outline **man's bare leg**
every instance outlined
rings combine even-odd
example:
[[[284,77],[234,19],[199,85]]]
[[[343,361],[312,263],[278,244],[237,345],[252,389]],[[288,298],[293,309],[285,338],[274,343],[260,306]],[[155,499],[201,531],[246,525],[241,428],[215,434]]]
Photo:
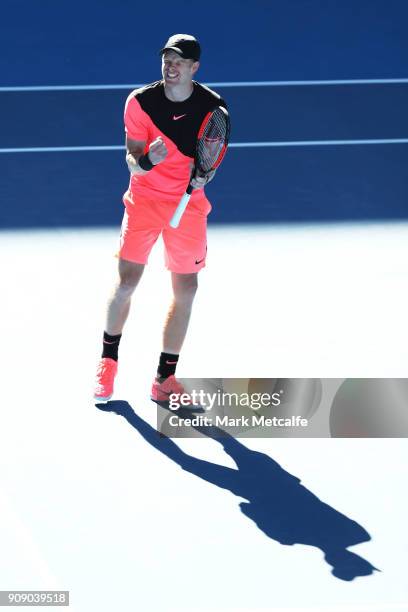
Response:
[[[172,273],[173,299],[166,320],[163,332],[163,348],[160,358],[156,377],[152,387],[151,398],[164,407],[170,407],[169,401],[173,394],[184,395],[184,401],[186,400],[183,386],[174,378],[180,351],[184,342],[190,319],[192,307],[198,284],[197,273],[185,274]],[[197,408],[201,410],[199,406],[194,406],[192,402],[186,401],[191,408]]]
[[[118,368],[118,353],[119,345],[123,328],[129,313],[131,298],[134,291],[139,282],[144,270],[144,265],[131,262],[120,258],[118,267],[119,277],[118,281],[108,302],[106,317],[106,325],[103,337],[103,351],[97,369],[94,394],[94,398],[98,401],[106,402],[112,397],[114,390],[114,381]]]
[[[120,259],[118,268],[119,278],[111,296],[110,296],[107,307],[105,331],[110,335],[114,336],[121,334],[129,313],[132,295],[139,282],[144,270],[144,264],[140,264]]]
[[[178,355],[185,339],[191,314],[194,299],[198,285],[198,273],[184,274],[172,273],[173,300],[167,315],[163,333],[163,352]]]
[[[180,351],[182,347],[187,331],[192,309],[194,299],[198,284],[197,273],[186,274],[172,273],[172,277],[173,299],[168,312],[163,331],[163,345],[157,372],[157,379],[160,383],[175,373]]]

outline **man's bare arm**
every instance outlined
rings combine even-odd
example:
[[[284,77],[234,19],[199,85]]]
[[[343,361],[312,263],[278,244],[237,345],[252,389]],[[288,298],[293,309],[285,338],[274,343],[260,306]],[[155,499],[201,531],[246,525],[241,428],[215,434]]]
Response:
[[[138,160],[143,154],[147,142],[133,140],[126,137],[126,161],[129,170],[131,174],[142,175],[146,174],[146,171],[141,168],[138,164]]]
[[[126,148],[127,152],[126,157],[126,161],[131,174],[142,175],[146,174],[147,171],[140,167],[139,163],[139,159],[143,156],[146,144],[146,142],[133,140],[129,138],[126,138]],[[148,153],[147,154],[149,160],[154,166],[162,162],[167,155],[167,148],[161,137],[159,137],[150,144]]]

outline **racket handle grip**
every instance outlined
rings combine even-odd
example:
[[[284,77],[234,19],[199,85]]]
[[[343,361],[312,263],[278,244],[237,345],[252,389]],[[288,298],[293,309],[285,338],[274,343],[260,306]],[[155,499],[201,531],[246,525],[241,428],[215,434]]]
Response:
[[[180,222],[182,216],[188,204],[191,195],[191,191],[189,194],[188,192],[188,188],[187,191],[182,197],[170,221],[170,226],[173,228],[177,228]]]

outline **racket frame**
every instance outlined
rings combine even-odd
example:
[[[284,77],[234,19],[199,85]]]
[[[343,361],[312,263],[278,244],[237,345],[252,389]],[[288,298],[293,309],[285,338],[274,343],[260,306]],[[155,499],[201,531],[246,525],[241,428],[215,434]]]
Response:
[[[228,146],[230,129],[230,124],[229,115],[226,109],[221,106],[220,106],[207,113],[203,120],[198,133],[195,156],[195,161],[188,186],[177,207],[169,223],[172,228],[176,229],[178,226],[187,206],[193,190],[191,182],[197,172],[203,176],[218,168],[224,157]],[[223,146],[216,160],[213,165],[209,170],[205,171],[202,170],[197,162],[198,143],[204,132],[213,113],[220,108],[225,113],[227,129]]]

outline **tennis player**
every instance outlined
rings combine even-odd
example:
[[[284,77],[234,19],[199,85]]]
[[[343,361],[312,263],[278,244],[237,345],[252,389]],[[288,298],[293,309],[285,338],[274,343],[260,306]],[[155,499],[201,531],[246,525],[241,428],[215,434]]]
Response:
[[[214,177],[214,171],[205,177],[194,176],[192,183],[194,189],[186,210],[177,229],[170,228],[169,222],[190,180],[199,128],[206,115],[220,105],[226,107],[225,101],[215,92],[192,79],[199,68],[201,50],[199,42],[191,35],[177,34],[171,36],[160,52],[162,57],[162,79],[132,92],[127,99],[124,114],[126,138],[126,161],[131,175],[129,187],[123,198],[125,208],[120,238],[118,281],[108,302],[105,330],[103,336],[103,352],[98,364],[94,398],[99,401],[108,401],[113,394],[114,382],[118,367],[118,350],[123,328],[130,309],[131,297],[141,278],[151,250],[159,236],[162,235],[165,247],[165,265],[171,273],[173,297],[163,330],[163,343],[156,376],[152,384],[151,399],[166,403],[171,393],[183,393],[184,389],[175,377],[176,367],[188,327],[193,301],[196,293],[198,272],[205,266],[207,250],[207,219],[211,206],[204,192],[204,186]]]

